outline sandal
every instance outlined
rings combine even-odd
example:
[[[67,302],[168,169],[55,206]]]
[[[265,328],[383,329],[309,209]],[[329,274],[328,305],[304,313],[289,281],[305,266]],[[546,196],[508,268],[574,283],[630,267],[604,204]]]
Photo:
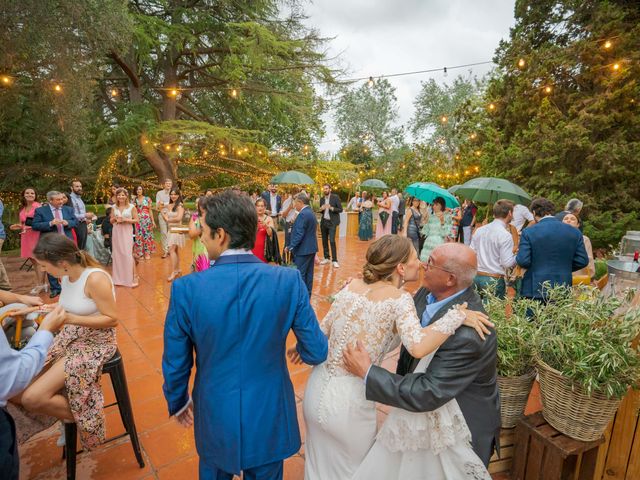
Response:
[[[181,276],[181,272],[179,271],[175,271],[168,277],[167,281],[170,282],[171,282],[177,278]]]
[[[131,288],[135,288],[139,286],[139,276],[137,275],[135,276],[134,277],[134,283],[132,283]]]

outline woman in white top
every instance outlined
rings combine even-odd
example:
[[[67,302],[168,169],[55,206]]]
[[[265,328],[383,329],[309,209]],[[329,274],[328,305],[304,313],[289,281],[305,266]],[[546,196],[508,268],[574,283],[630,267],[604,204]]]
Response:
[[[43,372],[16,400],[28,410],[78,424],[82,446],[87,449],[96,448],[105,438],[105,429],[103,407],[104,400],[100,382],[102,367],[116,352],[116,327],[118,320],[113,283],[108,273],[100,268],[100,264],[84,251],[79,250],[72,240],[60,234],[49,234],[41,236],[33,255],[46,272],[61,279],[62,289],[58,303],[66,310],[65,325],[54,341],[53,345],[49,351]]]
[[[119,187],[116,191],[116,202],[112,208],[110,221],[113,225],[112,238],[112,247],[113,281],[115,285],[130,287],[137,287],[139,282],[136,270],[136,264],[133,253],[134,239],[133,235],[134,229],[134,224],[137,224],[139,220],[138,214],[134,204],[130,203],[127,190]]]
[[[180,264],[179,250],[184,247],[185,243],[184,233],[171,233],[171,228],[180,226],[184,215],[184,210],[182,197],[179,189],[172,189],[169,194],[170,202],[167,206],[167,208],[162,210],[161,215],[168,227],[169,231],[167,238],[167,243],[172,263],[172,273],[166,281],[170,282],[181,275]]]
[[[336,295],[335,300],[320,326],[329,338],[328,360],[313,369],[307,384],[303,405],[306,428],[305,459],[305,480],[351,479],[357,471],[376,439],[376,410],[374,402],[365,400],[365,383],[345,370],[343,363],[343,349],[359,341],[363,344],[374,364],[379,365],[386,354],[395,347],[399,338],[413,357],[422,358],[435,351],[463,324],[476,328],[480,335],[488,332],[482,323],[490,324],[484,314],[467,310],[452,308],[439,320],[425,328],[421,328],[412,297],[401,288],[404,282],[417,280],[420,266],[416,251],[409,239],[395,235],[386,235],[372,244],[367,251],[367,262],[363,269],[363,280],[355,280]],[[435,420],[451,421],[451,410],[443,407],[434,413]],[[483,467],[482,462],[473,452],[468,442],[464,454]],[[291,360],[298,364],[300,358],[294,348],[287,352]],[[418,473],[402,478],[425,478]],[[464,437],[460,435],[459,440],[464,445]]]

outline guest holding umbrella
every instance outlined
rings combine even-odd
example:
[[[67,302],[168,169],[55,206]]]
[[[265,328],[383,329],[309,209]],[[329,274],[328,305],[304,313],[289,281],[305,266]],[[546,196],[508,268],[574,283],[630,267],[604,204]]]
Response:
[[[33,251],[40,237],[40,232],[32,228],[35,210],[42,205],[37,201],[37,194],[34,188],[25,188],[21,194],[21,202],[22,208],[19,212],[19,224],[15,224],[8,227],[13,231],[20,231],[20,238],[21,258],[25,259],[30,259],[34,272],[36,280],[36,286],[29,292],[33,295],[36,295],[43,291],[48,291],[49,285],[44,282],[44,276],[39,263],[33,258]]]
[[[110,221],[113,226],[112,237],[112,254],[113,270],[112,275],[114,284],[129,287],[136,287],[139,285],[138,278],[136,271],[136,265],[133,254],[133,246],[134,242],[133,237],[134,225],[139,222],[138,214],[133,204],[129,203],[129,195],[127,190],[119,187],[116,191],[116,202],[112,208]]]
[[[426,262],[429,258],[433,249],[439,245],[447,242],[451,235],[452,223],[452,217],[450,213],[446,212],[445,201],[443,197],[436,197],[433,202],[433,213],[427,216],[426,222],[422,228],[422,233],[425,238],[424,244],[420,256],[421,261]]]

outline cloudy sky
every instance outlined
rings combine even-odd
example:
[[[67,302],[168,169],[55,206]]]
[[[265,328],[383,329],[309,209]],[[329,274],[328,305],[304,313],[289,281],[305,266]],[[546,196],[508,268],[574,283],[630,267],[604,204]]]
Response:
[[[514,24],[513,11],[515,0],[313,0],[304,9],[309,16],[308,25],[317,28],[323,36],[336,38],[330,42],[330,55],[339,55],[341,65],[349,71],[349,78],[366,77],[467,64],[491,60],[500,40],[508,37],[510,27]],[[469,75],[469,69],[451,70],[445,78],[443,72],[392,78],[391,82],[396,88],[401,123],[406,123],[414,113],[413,101],[420,89],[420,82],[433,78],[439,82],[451,81],[457,74]],[[339,147],[338,142],[331,142],[335,137],[330,116],[327,119],[327,134],[319,149],[334,151]],[[473,67],[472,73],[481,76],[490,69],[491,65]]]

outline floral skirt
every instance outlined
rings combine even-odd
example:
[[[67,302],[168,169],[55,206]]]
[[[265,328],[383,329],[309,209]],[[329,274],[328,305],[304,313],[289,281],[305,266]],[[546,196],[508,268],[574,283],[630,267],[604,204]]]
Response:
[[[115,353],[117,347],[115,333],[115,328],[101,329],[94,329],[80,326],[66,325],[56,337],[48,355],[45,367],[60,360],[64,360],[65,382],[64,393],[69,401],[69,405],[80,434],[80,440],[83,448],[89,450],[96,447],[105,440],[104,398],[100,382],[103,366]]]
[[[148,256],[155,252],[155,248],[156,248],[154,239],[151,219],[149,215],[141,214],[139,217],[139,223],[135,225],[134,253],[137,257]]]

